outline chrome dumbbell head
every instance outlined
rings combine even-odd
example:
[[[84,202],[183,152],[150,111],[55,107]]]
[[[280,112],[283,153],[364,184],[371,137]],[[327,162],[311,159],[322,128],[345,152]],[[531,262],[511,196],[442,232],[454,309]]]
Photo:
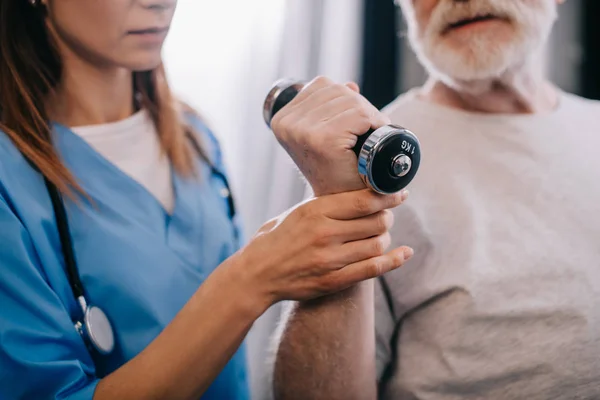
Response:
[[[358,158],[358,171],[366,186],[377,192],[383,194],[395,193],[405,188],[414,178],[420,165],[421,159],[420,145],[416,136],[405,128],[395,125],[388,125],[375,130],[371,130],[359,136],[354,151]],[[263,107],[263,116],[266,123],[270,128],[272,117],[293,99],[304,87],[304,82],[290,79],[282,79],[275,83],[266,98]]]
[[[396,125],[386,125],[372,132],[366,139],[361,147],[358,159],[358,167],[359,173],[368,187],[377,192],[383,194],[395,193],[403,189],[413,180],[420,165],[421,158],[420,147],[417,137],[411,132],[404,128]]]

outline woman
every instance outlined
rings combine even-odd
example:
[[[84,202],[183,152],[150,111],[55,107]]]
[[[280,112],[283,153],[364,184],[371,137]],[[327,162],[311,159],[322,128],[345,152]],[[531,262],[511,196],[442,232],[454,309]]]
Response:
[[[403,248],[384,255],[391,219],[387,209],[399,205],[404,196],[379,197],[365,190],[320,197],[299,206],[267,224],[244,247],[238,243],[233,205],[228,194],[219,145],[199,117],[172,98],[161,63],[160,51],[174,11],[175,0],[1,0],[0,5],[0,333],[0,399],[104,399],[169,398],[248,399],[242,342],[253,322],[272,304],[285,299],[308,299],[339,290],[401,266]],[[365,120],[348,112],[336,122],[352,126]],[[304,104],[309,106],[327,102],[314,97]],[[329,109],[332,117],[342,113],[337,106]],[[295,129],[279,120],[278,129]],[[350,90],[343,95],[355,99]]]

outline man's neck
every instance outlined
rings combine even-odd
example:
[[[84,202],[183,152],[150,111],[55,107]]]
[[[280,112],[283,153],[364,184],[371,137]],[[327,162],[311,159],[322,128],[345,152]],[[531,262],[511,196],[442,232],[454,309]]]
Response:
[[[555,87],[538,73],[531,71],[523,71],[498,79],[474,82],[468,84],[450,85],[437,78],[430,78],[420,91],[420,96],[427,101],[471,112],[475,112],[495,114],[531,114],[548,112],[554,110],[558,103],[558,92]]]
[[[67,126],[79,126],[100,124],[113,122],[121,120],[133,114],[134,110],[132,75],[131,71],[121,68],[93,65],[72,53],[65,50],[62,55],[63,71],[60,82],[48,99],[47,104],[50,115],[52,119]]]

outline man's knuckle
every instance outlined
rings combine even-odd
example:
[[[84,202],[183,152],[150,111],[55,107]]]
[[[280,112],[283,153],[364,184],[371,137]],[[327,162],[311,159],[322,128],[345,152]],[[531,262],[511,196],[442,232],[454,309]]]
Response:
[[[277,114],[272,118],[271,123],[271,128],[274,133],[278,136],[282,135],[283,128],[283,124],[284,116],[280,115],[281,114]]]
[[[344,94],[341,94],[341,98],[338,100],[340,105],[340,109],[345,111],[350,110],[355,110],[355,106],[352,97],[348,96]]]
[[[328,90],[329,90],[331,94],[336,95],[335,97],[343,96],[343,88],[338,84],[331,82],[329,86],[328,85]]]
[[[370,120],[370,116],[368,112],[359,104],[353,99],[349,99],[348,102],[350,107],[353,111],[353,116],[358,120]]]
[[[319,75],[313,79],[312,84],[319,88],[327,87],[331,86],[333,82],[327,77],[323,75]]]
[[[272,122],[271,126],[273,131],[278,139],[283,141],[288,142],[292,140],[296,140],[299,131],[302,127],[298,120],[291,114],[285,114],[280,117],[276,117]]]
[[[371,126],[372,125],[370,116],[362,109],[360,108],[354,108],[353,111],[353,118],[358,128],[363,131],[367,131]]]

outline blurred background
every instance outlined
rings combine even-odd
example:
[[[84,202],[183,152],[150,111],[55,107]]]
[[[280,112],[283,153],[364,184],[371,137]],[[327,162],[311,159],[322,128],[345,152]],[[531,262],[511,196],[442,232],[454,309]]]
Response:
[[[355,81],[361,86],[362,93],[379,108],[389,103],[399,94],[422,83],[426,77],[405,40],[405,25],[399,8],[390,0],[179,0],[175,20],[164,50],[165,62],[174,91],[202,113],[221,142],[247,237],[251,236],[264,222],[304,199],[307,194],[306,187],[290,159],[278,145],[262,118],[262,103],[273,82],[283,76],[309,80],[317,75],[325,75],[338,82]],[[600,12],[600,0],[568,0],[561,8],[559,20],[548,47],[547,70],[550,77],[562,89],[590,98],[600,99],[600,59],[594,43],[600,27],[596,20]],[[268,399],[268,342],[279,317],[279,305],[271,308],[254,326],[248,339],[253,399]]]

